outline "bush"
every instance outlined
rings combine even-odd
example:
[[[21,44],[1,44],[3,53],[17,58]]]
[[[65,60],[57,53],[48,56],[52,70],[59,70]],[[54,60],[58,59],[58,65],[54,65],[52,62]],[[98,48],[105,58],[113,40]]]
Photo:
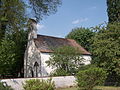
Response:
[[[0,82],[0,90],[14,90],[10,87],[12,86],[3,85],[5,84],[2,82]]]
[[[53,72],[51,72],[50,76],[69,76],[70,74],[63,69],[58,69],[54,70]]]
[[[107,75],[106,71],[105,71],[101,68],[93,67],[91,67],[85,70],[79,71],[77,75],[77,81],[78,87],[80,87],[81,89],[81,87],[85,89],[86,90],[93,90],[93,88],[97,85],[102,85],[103,84],[105,80]]]
[[[23,84],[23,86],[24,90],[54,90],[55,89],[55,85],[53,81],[52,83],[52,79],[44,80],[34,79],[29,80],[25,81],[26,84]]]
[[[87,65],[81,65],[83,66],[79,67],[79,71],[84,70],[86,70],[90,68],[96,67],[96,65],[94,64],[89,64]]]

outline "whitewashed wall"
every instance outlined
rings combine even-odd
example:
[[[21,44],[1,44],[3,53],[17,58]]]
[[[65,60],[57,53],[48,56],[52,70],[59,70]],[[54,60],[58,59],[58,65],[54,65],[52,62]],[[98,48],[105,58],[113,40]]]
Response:
[[[86,65],[90,64],[90,63],[92,59],[90,55],[82,55],[83,60],[84,58],[83,63]]]
[[[51,74],[50,73],[55,69],[50,68],[52,67],[47,66],[47,64],[45,62],[49,60],[50,56],[50,53],[41,53],[41,59],[42,65],[41,63],[42,66],[43,76],[47,76]],[[46,71],[47,73],[48,74],[45,73]],[[45,70],[45,71],[44,72],[44,70]]]
[[[50,56],[50,53],[41,53],[41,59],[42,65],[41,63],[42,67],[42,70],[43,76],[49,76],[49,75],[54,69],[53,70],[50,66],[49,68],[45,62],[48,60],[49,60]],[[91,58],[91,56],[87,55],[82,55],[81,57],[84,59],[82,63],[86,64],[84,65],[90,64]],[[47,73],[46,74],[46,72],[47,72]]]
[[[58,88],[62,88],[66,87],[75,86],[76,84],[75,77],[73,76],[65,76],[63,77],[52,77],[52,81],[56,82],[55,83],[55,87]],[[24,84],[26,80],[35,79],[44,79],[45,80],[50,78],[51,77],[47,77],[43,78],[25,78],[11,79],[3,79],[2,82],[6,82],[6,84],[10,86],[15,90],[23,90],[23,82]]]

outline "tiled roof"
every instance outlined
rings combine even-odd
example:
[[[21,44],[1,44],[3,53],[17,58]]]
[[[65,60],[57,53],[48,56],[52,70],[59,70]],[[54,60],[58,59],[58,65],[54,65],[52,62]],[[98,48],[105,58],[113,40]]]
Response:
[[[35,44],[38,49],[42,52],[49,53],[50,52],[54,52],[49,48],[57,48],[63,46],[70,46],[79,48],[79,49],[83,55],[84,54],[90,55],[91,54],[87,51],[74,40],[70,39],[61,38],[49,36],[41,35],[37,35],[37,39],[34,39]]]

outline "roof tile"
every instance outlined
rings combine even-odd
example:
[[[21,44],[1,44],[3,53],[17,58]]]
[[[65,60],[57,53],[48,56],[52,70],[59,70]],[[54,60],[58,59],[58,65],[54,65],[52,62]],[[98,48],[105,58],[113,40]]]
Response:
[[[48,53],[53,52],[51,49],[52,48],[58,48],[62,46],[69,46],[77,48],[79,48],[79,49],[83,55],[84,54],[90,55],[91,54],[87,51],[80,45],[74,40],[72,39],[68,39],[55,37],[42,35],[37,35],[37,39],[34,39],[35,44],[38,49],[42,52]]]

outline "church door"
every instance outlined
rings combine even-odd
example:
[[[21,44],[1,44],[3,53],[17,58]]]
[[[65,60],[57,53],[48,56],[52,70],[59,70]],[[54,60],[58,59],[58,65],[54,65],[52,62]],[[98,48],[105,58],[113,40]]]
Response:
[[[35,73],[35,77],[38,77],[38,69],[39,65],[36,61],[34,65]]]

